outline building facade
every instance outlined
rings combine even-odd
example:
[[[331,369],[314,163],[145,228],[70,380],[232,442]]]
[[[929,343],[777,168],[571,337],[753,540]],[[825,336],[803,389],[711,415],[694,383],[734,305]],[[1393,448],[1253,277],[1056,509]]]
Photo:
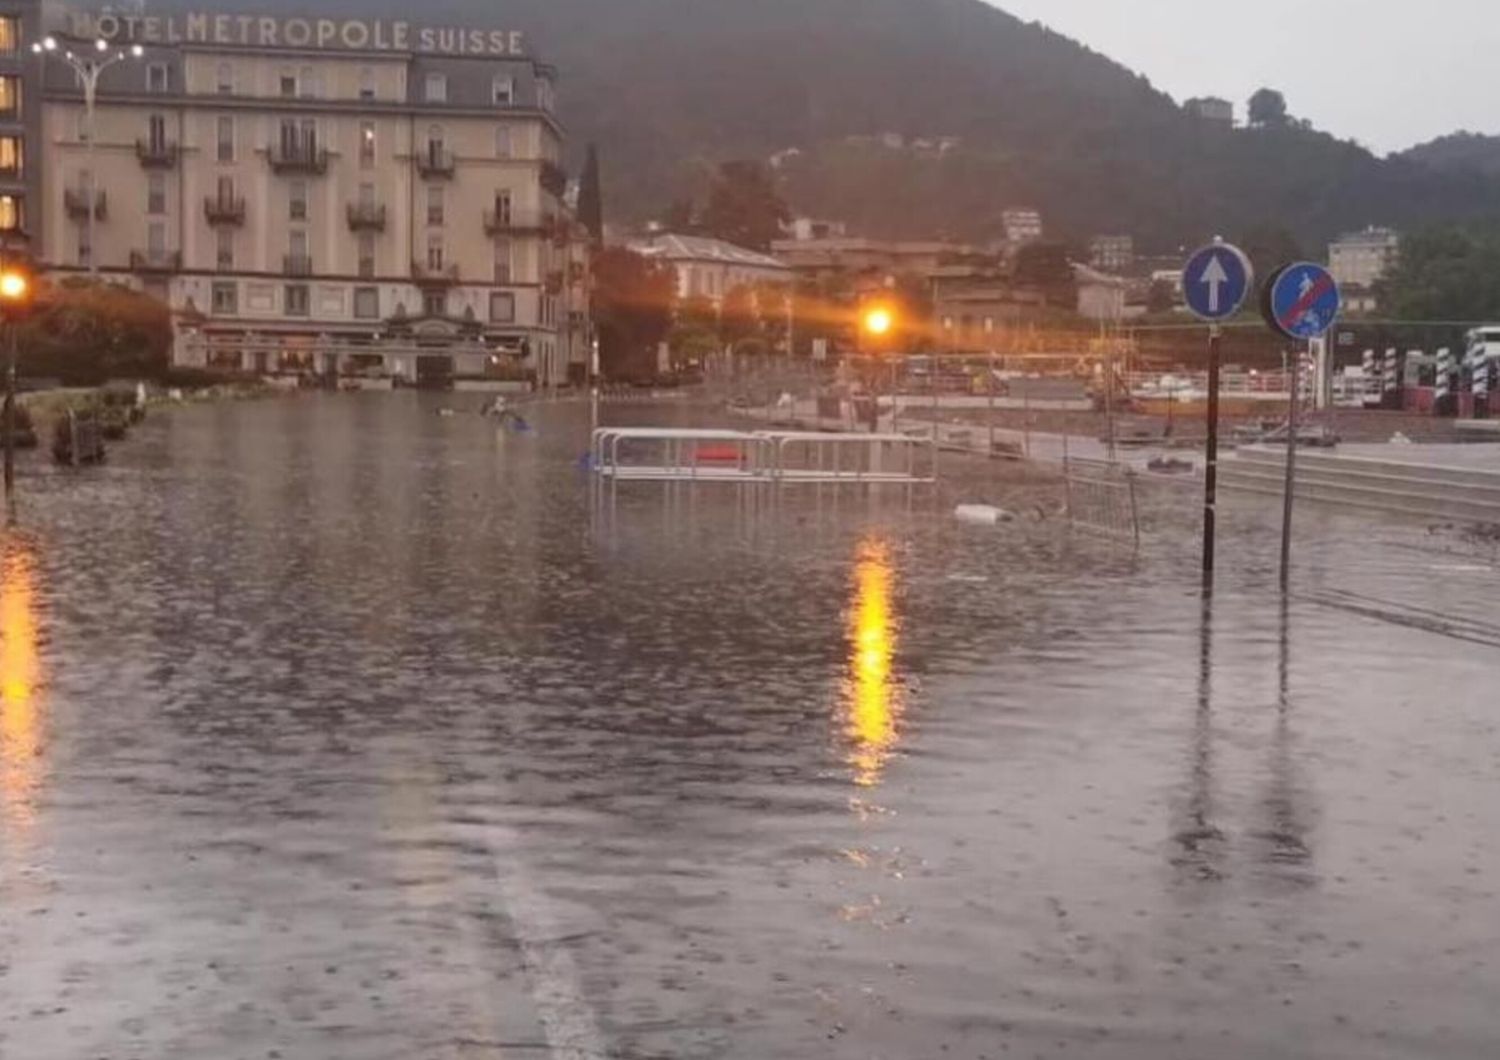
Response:
[[[0,252],[30,254],[38,240],[42,218],[38,205],[41,182],[41,142],[40,131],[41,97],[36,81],[38,70],[30,45],[41,38],[41,0],[0,0]]]
[[[1357,289],[1367,289],[1383,277],[1396,262],[1400,243],[1399,235],[1389,228],[1370,227],[1362,231],[1343,235],[1329,246],[1330,271],[1339,285]]]
[[[1093,268],[1112,273],[1119,273],[1127,270],[1134,264],[1135,258],[1133,237],[1126,235],[1099,235],[1090,240],[1090,264]]]
[[[1187,113],[1203,122],[1228,128],[1233,128],[1235,117],[1234,105],[1231,101],[1216,97],[1196,97],[1186,101],[1183,106]]]
[[[1013,208],[1002,211],[1002,223],[1007,244],[1013,249],[1042,240],[1044,233],[1042,214],[1037,209],[1024,208]]]
[[[57,59],[48,59],[41,129],[48,151],[42,200],[44,261],[58,273],[96,273],[143,288],[170,303],[176,324],[175,358],[180,364],[237,371],[383,375],[413,383],[528,378],[544,385],[560,383],[588,359],[586,244],[564,200],[567,180],[560,164],[563,132],[553,112],[555,72],[530,56],[520,35],[509,30],[431,27],[403,21],[184,14],[158,17],[74,14],[60,28],[66,40],[144,46],[144,55],[104,71],[91,121],[74,71]]]
[[[676,274],[677,299],[705,298],[716,306],[721,305],[726,295],[735,288],[763,283],[789,283],[794,275],[786,264],[774,257],[720,240],[706,237],[661,234],[632,243],[630,249],[671,266]]]

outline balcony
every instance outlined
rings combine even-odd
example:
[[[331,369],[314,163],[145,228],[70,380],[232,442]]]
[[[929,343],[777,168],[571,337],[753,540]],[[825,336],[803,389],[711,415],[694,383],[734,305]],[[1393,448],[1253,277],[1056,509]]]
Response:
[[[550,215],[528,216],[509,211],[503,212],[488,208],[483,215],[484,229],[487,235],[493,236],[504,235],[550,235],[556,224],[555,218]]]
[[[439,178],[447,179],[453,177],[456,165],[453,153],[434,143],[429,143],[425,149],[418,152],[415,157],[416,168],[421,176],[428,179]]]
[[[129,256],[130,271],[141,273],[169,273],[179,271],[181,267],[181,253],[176,251],[148,251],[131,250]]]
[[[88,199],[89,195],[87,191],[74,189],[64,189],[64,201],[66,213],[71,219],[80,220],[87,218],[89,211]],[[105,191],[99,191],[94,194],[94,218],[102,221],[107,215],[107,200]]]
[[[328,151],[312,144],[294,143],[274,144],[267,149],[267,157],[273,172],[280,174],[324,175],[327,171],[329,159]]]
[[[246,201],[244,197],[221,197],[216,195],[206,197],[204,201],[204,213],[208,224],[218,226],[240,226],[244,224],[246,213]]]
[[[413,281],[422,286],[451,286],[460,282],[460,271],[457,263],[441,267],[434,267],[420,263],[414,262],[412,266]]]
[[[543,160],[540,167],[540,182],[544,190],[556,197],[560,198],[565,194],[568,180],[566,172],[556,163],[549,160]]]
[[[136,153],[141,166],[148,169],[169,169],[177,167],[179,150],[177,143],[163,140],[145,140],[137,139],[136,144]]]
[[[348,227],[353,231],[372,231],[383,232],[386,227],[386,207],[382,204],[355,202],[347,204],[346,213]]]
[[[311,256],[306,254],[286,254],[283,259],[283,273],[288,276],[295,277],[306,277],[312,275],[313,267]]]

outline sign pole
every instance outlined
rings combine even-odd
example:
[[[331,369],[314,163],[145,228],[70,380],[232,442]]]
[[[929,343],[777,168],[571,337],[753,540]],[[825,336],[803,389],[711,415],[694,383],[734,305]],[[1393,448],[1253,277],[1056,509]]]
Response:
[[[1289,376],[1290,399],[1289,403],[1287,449],[1285,464],[1284,498],[1281,552],[1280,585],[1284,594],[1288,591],[1290,579],[1291,545],[1297,448],[1301,356],[1289,358],[1291,366]]]
[[[17,424],[16,407],[17,348],[16,325],[7,322],[4,326],[7,352],[6,358],[3,421],[0,428],[4,430],[3,478],[6,501],[11,498],[14,488],[14,453]]]
[[[1206,593],[1212,593],[1215,569],[1217,473],[1218,469],[1218,438],[1220,391],[1221,328],[1215,323],[1209,329],[1209,349],[1207,411],[1207,438],[1205,454],[1205,491],[1203,533],[1203,588]]]

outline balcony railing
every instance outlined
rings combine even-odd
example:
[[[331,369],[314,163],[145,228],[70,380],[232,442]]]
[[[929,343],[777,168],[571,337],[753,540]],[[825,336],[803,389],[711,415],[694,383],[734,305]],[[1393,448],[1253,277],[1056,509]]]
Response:
[[[527,215],[517,212],[503,212],[492,209],[486,209],[483,216],[485,233],[491,236],[502,235],[550,235],[555,227],[556,221],[552,215]]]
[[[386,207],[382,204],[356,202],[347,204],[346,212],[348,227],[352,230],[384,231],[386,224]]]
[[[69,217],[76,220],[86,219],[89,211],[89,193],[85,190],[65,189],[64,194],[65,209]],[[101,220],[107,216],[107,200],[105,191],[94,192],[94,218]]]
[[[414,262],[412,266],[413,280],[419,284],[431,286],[448,286],[458,283],[460,279],[460,271],[457,263],[439,267],[430,266],[423,263]]]
[[[132,250],[129,255],[130,267],[132,271],[144,273],[161,273],[178,271],[181,266],[181,253],[177,251]]]
[[[166,169],[173,168],[178,164],[179,148],[175,142],[160,140],[147,140],[137,139],[136,144],[136,151],[139,162],[143,167],[153,169]]]
[[[420,175],[427,178],[451,178],[455,170],[455,161],[453,153],[435,144],[429,144],[425,149],[418,151],[415,157],[416,166]]]
[[[313,263],[310,255],[304,254],[286,254],[283,259],[283,271],[285,275],[296,277],[306,277],[311,275],[313,271]]]
[[[274,144],[267,149],[268,162],[275,173],[296,173],[318,175],[326,173],[328,167],[329,155],[326,149],[308,144],[288,143],[284,144]]]
[[[212,225],[229,225],[238,226],[244,224],[246,213],[246,201],[244,197],[215,196],[207,196],[204,201],[204,212],[206,220]]]

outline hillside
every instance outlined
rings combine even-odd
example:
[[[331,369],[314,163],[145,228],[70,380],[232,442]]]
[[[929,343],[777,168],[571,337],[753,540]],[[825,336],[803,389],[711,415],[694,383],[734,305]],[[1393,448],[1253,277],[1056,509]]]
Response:
[[[598,140],[605,167],[607,207],[614,219],[651,217],[710,163],[732,157],[765,157],[793,147],[803,152],[783,169],[784,188],[796,210],[853,221],[861,230],[896,235],[991,236],[1006,205],[1033,204],[1043,209],[1053,230],[1076,239],[1098,231],[1131,231],[1148,247],[1163,249],[1260,224],[1282,224],[1311,245],[1342,229],[1374,222],[1408,226],[1428,218],[1466,216],[1500,204],[1500,178],[1472,171],[1444,171],[1403,158],[1380,160],[1356,145],[1297,128],[1228,132],[1203,127],[1138,75],[1085,47],[975,0],[509,0],[499,8],[482,0],[428,0],[424,20],[511,24],[528,32],[538,53],[562,69],[562,113],[577,153],[588,140]],[[957,145],[940,158],[849,143],[848,139],[888,132],[916,138],[957,137]],[[411,17],[399,0],[316,0],[320,12]],[[308,10],[292,0],[260,0],[266,9]],[[202,8],[198,0],[175,0],[152,8]]]
[[[1398,158],[1432,169],[1463,172],[1468,171],[1500,176],[1500,136],[1489,136],[1465,132],[1458,132],[1414,147],[1400,154]]]

